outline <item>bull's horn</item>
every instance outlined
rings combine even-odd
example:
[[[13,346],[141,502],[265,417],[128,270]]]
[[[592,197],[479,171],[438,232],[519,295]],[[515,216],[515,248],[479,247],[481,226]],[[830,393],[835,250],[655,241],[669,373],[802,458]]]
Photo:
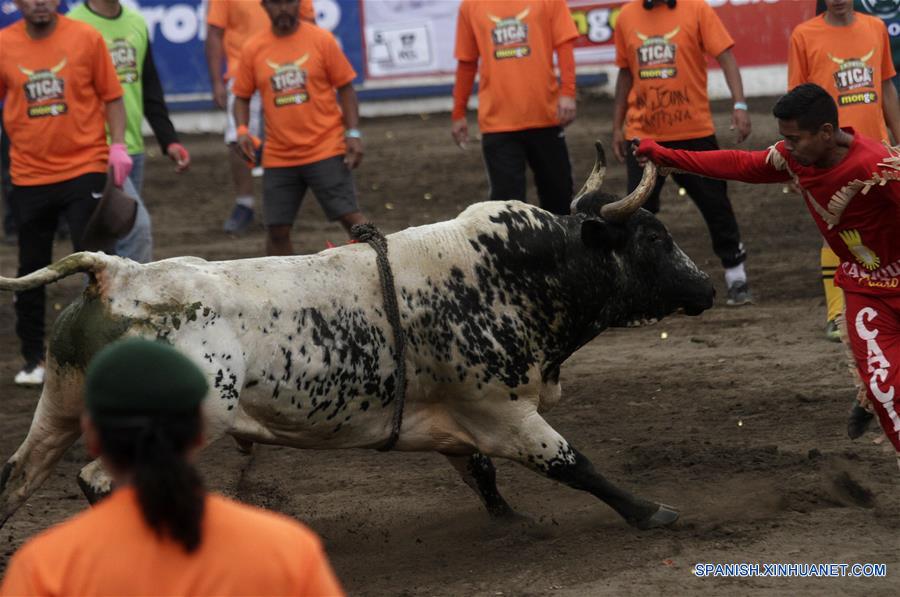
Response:
[[[516,19],[517,21],[521,21],[527,17],[530,12],[530,7],[528,7],[516,15]]]
[[[642,178],[639,184],[635,190],[622,199],[609,204],[601,205],[600,215],[603,219],[609,222],[621,222],[626,220],[643,205],[651,193],[655,185],[657,177],[657,170],[656,165],[652,162],[648,161],[644,167]]]
[[[21,66],[19,66],[20,71],[28,77],[30,78],[34,75],[34,71]]]
[[[872,57],[874,54],[875,50],[873,47],[867,54],[860,58],[860,61],[864,63],[868,62]]]
[[[502,20],[500,18],[490,14],[488,14],[490,20],[496,24],[499,24]]]
[[[663,35],[663,38],[667,41],[671,40],[675,35],[677,35],[680,30],[680,26],[678,26],[670,32]]]
[[[309,57],[309,53],[308,52],[302,56],[295,61],[294,65],[299,68],[301,66],[307,61]]]
[[[645,42],[650,38],[646,35],[639,32],[636,32],[636,36],[638,37],[640,41]]]
[[[51,73],[55,75],[56,74],[63,69],[66,64],[67,60],[64,56],[60,63],[50,69]]]
[[[839,65],[842,65],[844,62],[844,60],[840,58],[836,57],[829,53],[828,52],[828,57],[833,61]]]
[[[279,71],[282,67],[278,64],[268,59],[265,60],[266,64],[275,71]]]
[[[595,145],[596,155],[594,165],[590,174],[580,191],[576,195],[573,205],[580,199],[587,194],[599,190],[602,185],[606,170],[606,164],[605,153],[601,142],[596,140]]]

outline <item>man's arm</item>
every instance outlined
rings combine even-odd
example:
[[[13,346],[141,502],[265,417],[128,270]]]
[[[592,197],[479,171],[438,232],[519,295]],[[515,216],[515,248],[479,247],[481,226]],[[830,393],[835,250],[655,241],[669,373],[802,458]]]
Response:
[[[342,113],[344,126],[347,131],[358,131],[359,116],[358,109],[358,98],[351,82],[342,86],[337,89],[338,100]],[[348,168],[353,169],[359,166],[362,160],[364,152],[361,137],[348,135],[345,140],[346,142],[346,153],[344,161]]]
[[[721,67],[735,105],[732,116],[731,130],[736,130],[736,143],[740,143],[751,134],[751,124],[748,112],[746,108],[746,99],[744,95],[741,75],[733,54],[730,48],[719,54],[716,58]]]
[[[558,102],[558,117],[560,121],[560,126],[565,127],[572,123],[576,116],[576,84],[574,50],[574,43],[571,39],[556,47],[556,51],[560,75],[560,92]]]
[[[132,170],[132,161],[127,152],[124,139],[126,122],[126,114],[123,99],[120,97],[105,103],[106,121],[110,138],[110,146],[108,160],[109,165],[112,169],[115,186],[122,186]]]
[[[660,166],[668,167],[712,178],[753,183],[763,183],[786,182],[792,178],[786,169],[782,170],[775,167],[769,160],[769,153],[775,149],[760,151],[720,150],[710,151],[693,151],[669,149],[661,146],[652,140],[644,139],[635,151],[636,157],[648,159]]]
[[[180,143],[165,102],[163,89],[158,74],[156,70],[151,47],[147,45],[142,72],[143,104],[144,114],[151,127],[163,153],[176,162],[176,172],[182,172],[190,165],[190,157],[187,151]]]
[[[205,51],[210,79],[212,86],[214,103],[221,109],[225,110],[227,102],[227,94],[222,77],[222,65],[225,58],[224,47],[224,29],[218,26],[207,24],[207,35],[205,43]]]
[[[451,135],[459,147],[464,148],[469,137],[466,115],[468,101],[473,88],[478,66],[477,61],[458,61],[453,92],[453,108],[451,117],[452,123]]]
[[[237,134],[237,148],[246,160],[252,163],[255,162],[255,156],[256,148],[252,136],[249,134],[248,127],[250,112],[250,99],[237,96],[234,97],[233,116],[235,122]]]
[[[629,68],[620,68],[618,72],[615,91],[613,129],[613,150],[616,157],[619,162],[624,162],[626,149],[625,144],[624,129],[624,125],[627,108],[627,99],[633,85],[633,77]]]
[[[893,136],[893,144],[900,144],[900,105],[897,92],[892,79],[887,79],[882,82],[882,102],[884,117],[887,126]]]

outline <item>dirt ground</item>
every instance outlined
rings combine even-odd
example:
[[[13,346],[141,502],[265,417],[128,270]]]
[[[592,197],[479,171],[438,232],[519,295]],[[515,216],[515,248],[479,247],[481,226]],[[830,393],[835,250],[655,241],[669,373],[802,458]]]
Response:
[[[200,464],[212,489],[298,518],[321,534],[338,574],[352,595],[457,595],[832,594],[897,595],[900,591],[900,479],[891,449],[875,431],[852,443],[844,430],[853,391],[839,346],[823,340],[824,310],[818,264],[820,238],[799,198],[775,186],[731,185],[731,195],[750,256],[747,265],[756,305],[734,309],[725,306],[722,272],[699,212],[669,183],[661,217],[684,250],[717,281],[717,305],[698,318],[674,317],[644,328],[607,331],[572,357],[562,369],[563,399],[547,419],[611,479],[641,495],[675,505],[683,516],[674,528],[642,532],[630,528],[600,501],[506,462],[498,462],[499,487],[513,506],[535,519],[530,527],[492,525],[477,499],[440,455],[358,451],[316,452],[258,445],[252,457],[239,454],[230,440],[222,440],[203,453]],[[465,206],[486,196],[486,183],[477,143],[462,152],[450,143],[448,114],[364,121],[367,155],[357,177],[363,210],[386,232],[456,217]],[[149,157],[145,196],[154,220],[157,258],[192,255],[214,260],[258,256],[264,250],[262,229],[233,240],[220,231],[231,202],[230,179],[219,137],[187,137],[194,161],[191,172],[177,178],[157,152]],[[0,567],[28,537],[86,507],[74,480],[86,457],[80,442],[67,454],[46,483],[0,532]],[[39,392],[15,387],[11,380],[20,364],[10,295],[0,300],[0,457],[8,458],[25,436]],[[697,562],[885,563],[887,578],[799,579],[699,579],[691,572]],[[593,162],[592,140],[611,138],[611,103],[593,98],[581,102],[579,118],[569,130],[568,139],[579,187]],[[344,238],[339,226],[326,223],[317,204],[309,196],[295,227],[297,251],[310,254]],[[754,102],[752,148],[763,148],[777,139],[768,99]],[[80,281],[72,278],[49,288],[49,319],[80,291]],[[718,105],[715,118],[723,145],[731,146],[728,106]],[[15,275],[15,249],[0,246],[0,274]],[[612,163],[605,186],[618,192],[624,190],[624,167]],[[58,244],[56,256],[68,253],[68,243]]]

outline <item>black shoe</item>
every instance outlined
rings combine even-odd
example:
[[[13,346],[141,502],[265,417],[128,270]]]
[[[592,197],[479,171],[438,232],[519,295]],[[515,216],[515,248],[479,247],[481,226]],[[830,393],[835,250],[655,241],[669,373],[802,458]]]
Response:
[[[740,306],[750,304],[752,304],[753,300],[749,288],[747,280],[735,282],[735,283],[728,287],[726,304],[729,306]]]
[[[856,439],[862,436],[867,430],[874,416],[874,415],[857,403],[852,407],[850,415],[848,419],[847,428],[847,432],[850,439]]]

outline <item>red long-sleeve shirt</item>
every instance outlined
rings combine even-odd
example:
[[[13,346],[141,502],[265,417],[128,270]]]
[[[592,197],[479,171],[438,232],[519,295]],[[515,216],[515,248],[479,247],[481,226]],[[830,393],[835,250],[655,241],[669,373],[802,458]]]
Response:
[[[764,151],[735,151],[731,150],[696,152],[668,149],[648,140],[643,140],[637,154],[646,156],[658,164],[710,177],[754,183],[768,183],[794,181],[801,190],[806,206],[827,242],[842,261],[834,282],[848,292],[900,295],[900,151],[855,133],[852,129],[844,129],[854,137],[847,154],[842,161],[830,168],[807,167],[793,159],[781,141]]]

